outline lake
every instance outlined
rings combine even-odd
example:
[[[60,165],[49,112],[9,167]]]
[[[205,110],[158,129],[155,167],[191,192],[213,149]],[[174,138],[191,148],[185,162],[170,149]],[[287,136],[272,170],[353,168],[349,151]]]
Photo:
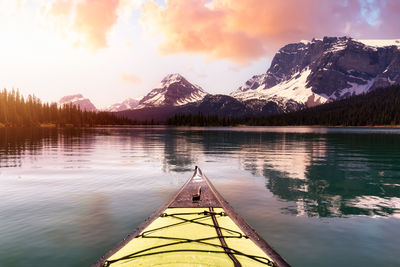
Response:
[[[132,128],[59,129],[0,129],[0,266],[89,266],[119,242],[173,195],[192,174],[195,165],[199,166],[221,194],[252,227],[293,266],[400,266],[399,250],[400,242],[400,129],[275,127],[199,128],[136,127]]]

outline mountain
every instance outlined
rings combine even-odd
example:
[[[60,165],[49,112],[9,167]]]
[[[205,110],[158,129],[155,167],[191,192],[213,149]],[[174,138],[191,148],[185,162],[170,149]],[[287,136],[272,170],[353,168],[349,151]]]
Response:
[[[216,95],[208,95],[204,97],[201,101],[183,106],[176,110],[180,113],[185,114],[196,114],[200,112],[205,115],[217,115],[220,117],[238,117],[236,118],[248,117],[264,115],[281,113],[285,112],[275,102],[269,101],[260,101],[256,99],[253,99],[245,101],[241,101],[237,99],[227,95],[218,94]]]
[[[132,120],[143,121],[147,120],[148,121],[162,122],[176,114],[196,114],[201,113],[205,115],[217,115],[220,117],[233,117],[237,118],[252,117],[281,113],[286,112],[273,101],[262,101],[251,99],[253,100],[242,101],[227,95],[217,94],[219,95],[213,95],[207,94],[202,100],[179,106],[170,106],[148,107],[140,109],[127,110],[116,113],[119,116],[125,117]],[[295,107],[299,110],[299,105]]]
[[[112,105],[106,109],[104,110],[107,111],[112,112],[116,112],[120,111],[133,109],[139,105],[140,99],[129,98],[127,99],[121,103],[117,103]]]
[[[197,126],[218,126],[239,125],[244,124],[252,126],[300,126],[304,125],[333,126],[393,126],[400,125],[400,85],[393,85],[388,87],[377,90],[373,90],[365,94],[357,95],[312,107],[293,112],[265,116],[253,117],[238,117],[224,118],[212,116],[207,116],[203,113],[191,114],[187,114],[179,113],[167,120],[167,124],[172,125]]]
[[[347,37],[326,37],[322,39],[315,39],[287,45],[280,49],[273,59],[270,67],[265,74],[254,76],[229,96],[225,95],[209,95],[201,88],[190,83],[179,74],[172,74],[165,77],[160,85],[143,98],[135,109],[120,113],[128,118],[141,121],[147,120],[162,121],[176,114],[192,114],[217,115],[221,117],[258,117],[281,113],[287,113],[369,92],[378,88],[400,83],[400,40],[357,40]]]
[[[179,74],[170,74],[165,77],[157,87],[152,90],[144,97],[140,100],[139,104],[135,109],[151,108],[156,107],[162,107],[181,106],[192,102],[196,102],[204,98],[208,93],[204,91],[200,86],[194,85],[187,81],[184,77]]]
[[[77,94],[75,95],[65,96],[60,99],[58,103],[61,106],[65,105],[63,104],[68,104],[72,103],[74,105],[79,106],[81,110],[92,111],[97,111],[96,107],[93,104],[89,99],[85,98],[84,98],[82,94]]]
[[[259,125],[315,125],[338,126],[362,126],[385,125],[400,125],[400,85],[393,85],[377,90],[373,90],[365,94],[357,95],[305,109],[294,112],[283,114],[279,114],[253,119],[253,123]]]
[[[241,101],[253,100],[274,102],[285,112],[304,106],[310,107],[321,104],[368,92],[378,88],[400,83],[400,40],[357,40],[347,37],[325,37],[321,39],[315,39],[287,45],[280,49],[273,59],[270,67],[267,72],[261,75],[254,76],[230,95]]]

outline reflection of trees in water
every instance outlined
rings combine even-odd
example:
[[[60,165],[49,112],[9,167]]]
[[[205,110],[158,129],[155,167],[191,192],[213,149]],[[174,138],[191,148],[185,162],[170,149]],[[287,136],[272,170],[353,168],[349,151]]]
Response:
[[[22,163],[20,158],[25,155],[28,155],[33,158],[38,155],[40,155],[42,147],[49,146],[53,144],[57,144],[58,135],[56,129],[28,128],[7,128],[3,129],[0,129],[0,168],[5,167],[20,167]]]
[[[400,137],[396,135],[368,134],[330,134],[251,132],[211,131],[189,131],[179,134],[171,134],[166,142],[166,163],[178,166],[192,165],[193,158],[189,156],[199,148],[186,150],[191,152],[179,154],[177,147],[193,148],[193,143],[202,144],[204,155],[215,157],[230,157],[234,160],[238,159],[242,167],[253,174],[262,175],[268,179],[267,188],[282,199],[295,202],[287,208],[288,212],[299,215],[329,217],[347,215],[392,215],[400,212],[400,180]]]
[[[400,149],[399,136],[393,135],[386,136],[361,134],[355,135],[342,135],[338,134],[327,137],[325,156],[316,158],[310,157],[310,163],[306,168],[305,179],[294,179],[281,170],[277,170],[268,165],[264,166],[264,176],[268,179],[267,188],[282,199],[295,202],[295,206],[288,206],[287,211],[295,214],[302,215],[328,217],[346,215],[378,215],[382,216],[397,215],[400,211],[400,188],[399,184],[400,178]]]
[[[93,143],[93,139],[88,138],[91,134],[92,130],[84,129],[61,129],[61,130],[53,128],[7,128],[3,129],[0,129],[0,168],[9,167],[21,167],[22,163],[22,158],[28,156],[33,159],[42,154],[43,148],[57,148],[62,146],[64,150],[68,152],[77,151],[80,149]]]
[[[0,129],[0,167],[21,166],[21,157],[41,155],[43,148],[60,148],[65,156],[74,155],[84,159],[96,141],[109,142],[117,142],[123,158],[133,164],[140,163],[145,159],[160,163],[165,171],[183,172],[192,170],[193,166],[204,160],[238,161],[242,168],[256,175],[261,175],[267,178],[267,188],[275,195],[288,202],[287,212],[300,215],[327,217],[358,214],[369,215],[391,215],[400,213],[400,135],[366,134],[329,134],[305,133],[253,132],[197,130],[161,128],[109,129]]]
[[[79,161],[80,162],[85,161],[89,158],[92,149],[96,141],[96,136],[106,135],[107,133],[100,129],[98,130],[94,128],[66,128],[62,129],[62,133],[59,137],[58,141],[58,148],[61,148],[63,155],[67,157],[73,156],[79,158],[79,160],[71,158],[66,159],[67,162]]]
[[[113,137],[115,137],[122,155],[123,160],[130,164],[141,164],[144,158],[154,162],[159,162],[166,173],[167,171],[182,172],[191,171],[198,160],[198,157],[203,155],[201,142],[196,142],[198,135],[185,131],[175,130],[171,128],[163,127],[136,127],[132,128],[106,129],[104,133],[112,136],[107,140],[113,142]]]
[[[164,155],[163,166],[164,170],[169,170],[179,172],[183,172],[192,170],[194,165],[198,162],[199,157],[203,156],[203,151],[202,147],[201,142],[197,142],[202,138],[197,132],[185,131],[167,130],[165,134],[164,145]]]
[[[236,156],[240,158],[244,147],[251,147],[258,148],[260,140],[258,133],[246,133],[227,131],[195,130],[189,130],[171,129],[166,131],[162,141],[164,144],[164,169],[167,169],[175,171],[185,171],[192,170],[193,166],[197,164],[201,158],[211,158],[215,159],[222,158],[229,158],[233,160]]]

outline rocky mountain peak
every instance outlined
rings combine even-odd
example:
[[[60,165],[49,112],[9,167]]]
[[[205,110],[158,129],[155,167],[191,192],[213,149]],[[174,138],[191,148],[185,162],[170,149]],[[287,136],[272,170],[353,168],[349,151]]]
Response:
[[[61,104],[65,104],[75,101],[84,99],[83,95],[81,94],[75,94],[73,95],[65,96],[60,99],[59,102]]]
[[[141,98],[129,98],[123,101],[124,102],[114,104],[108,107],[105,111],[113,112],[117,112],[121,111],[128,110],[132,109],[138,106]]]
[[[289,44],[281,48],[275,55],[267,72],[253,77],[231,95],[241,100],[262,99],[275,102],[284,106],[291,100],[307,106],[311,106],[367,92],[374,89],[400,82],[400,40],[356,40],[349,37],[325,37],[321,39],[314,39],[310,41],[302,41],[298,43]]]
[[[177,73],[175,74],[170,74],[164,77],[161,82],[160,85],[163,87],[168,86],[174,83],[185,82],[187,82],[187,80],[181,75]]]
[[[202,99],[208,94],[202,88],[187,81],[182,75],[178,74],[170,74],[163,78],[160,84],[155,88],[148,93],[139,103],[136,109],[140,109],[144,108],[166,106],[178,106],[198,101]]]
[[[72,103],[74,105],[78,106],[81,110],[92,111],[97,111],[96,107],[94,105],[88,98],[83,98],[85,97],[81,94],[75,94],[73,95],[65,96],[60,99],[58,103],[59,106],[63,106],[63,105]]]

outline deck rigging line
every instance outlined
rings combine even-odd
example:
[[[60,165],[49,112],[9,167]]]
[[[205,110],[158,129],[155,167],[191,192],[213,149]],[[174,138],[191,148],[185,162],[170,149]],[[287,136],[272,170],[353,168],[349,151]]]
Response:
[[[219,226],[218,222],[214,213],[213,207],[210,207],[210,214],[215,228],[219,239],[222,246],[223,247],[225,252],[233,262],[235,267],[240,267],[242,266],[240,262],[237,259],[232,252],[232,251],[228,246],[222,234],[221,229]]]
[[[241,266],[240,262],[236,259],[235,255],[244,256],[260,263],[270,266],[275,266],[274,262],[269,259],[268,258],[254,255],[249,255],[227,246],[225,239],[228,238],[250,238],[237,231],[222,227],[219,226],[215,216],[228,216],[223,212],[215,213],[211,207],[209,211],[205,210],[202,212],[180,213],[174,213],[170,214],[164,213],[159,216],[162,217],[172,217],[181,220],[181,222],[168,225],[143,232],[134,238],[153,238],[169,240],[174,240],[175,242],[151,247],[132,253],[120,258],[112,260],[105,260],[105,266],[109,266],[116,262],[124,260],[129,260],[141,257],[160,254],[179,252],[196,252],[219,253],[225,253],[230,257],[233,262],[235,267]],[[193,239],[179,238],[160,236],[150,236],[149,233],[150,233],[167,228],[184,224],[186,223],[194,223],[215,228],[217,231],[217,236],[198,239]],[[165,247],[194,242],[223,249],[223,251],[217,250],[184,249],[178,249],[153,252],[149,252],[152,250]],[[194,219],[186,219],[178,216],[181,215],[205,215]],[[213,219],[213,224],[204,223],[199,221],[209,217]],[[221,245],[205,242],[217,238],[221,241]],[[222,235],[222,229],[232,234],[230,235]]]

